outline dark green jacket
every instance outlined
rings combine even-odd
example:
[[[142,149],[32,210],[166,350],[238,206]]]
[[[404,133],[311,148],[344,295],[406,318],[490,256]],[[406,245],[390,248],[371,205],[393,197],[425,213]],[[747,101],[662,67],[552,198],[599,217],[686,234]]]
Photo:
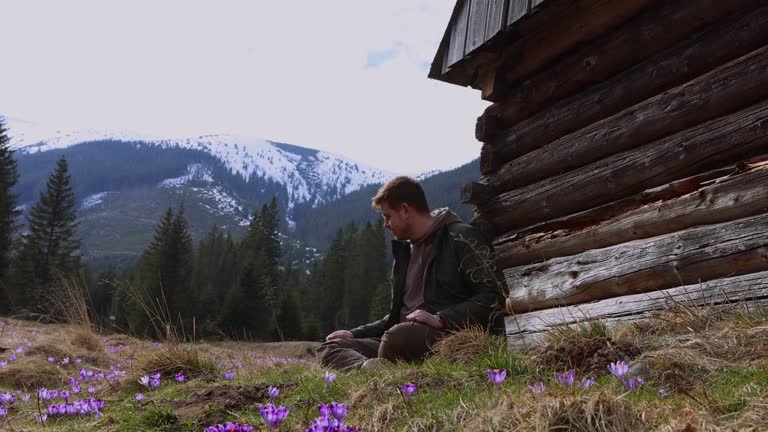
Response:
[[[504,305],[505,289],[501,273],[497,268],[493,259],[493,249],[487,238],[473,226],[462,223],[448,224],[437,232],[432,247],[432,254],[425,271],[424,298],[428,313],[437,313],[445,323],[447,330],[455,330],[473,323],[488,328],[494,318],[500,315]],[[394,261],[392,273],[392,303],[390,313],[380,320],[351,329],[355,338],[381,337],[384,332],[399,322],[406,276],[411,251],[409,242],[394,240],[392,246]]]

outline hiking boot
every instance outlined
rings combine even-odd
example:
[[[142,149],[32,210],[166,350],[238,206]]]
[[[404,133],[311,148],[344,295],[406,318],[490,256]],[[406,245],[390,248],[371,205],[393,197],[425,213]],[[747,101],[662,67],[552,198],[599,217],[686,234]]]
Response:
[[[389,360],[385,358],[375,357],[377,358],[372,358],[367,360],[362,364],[361,369],[370,371],[383,369],[393,365],[394,363]]]

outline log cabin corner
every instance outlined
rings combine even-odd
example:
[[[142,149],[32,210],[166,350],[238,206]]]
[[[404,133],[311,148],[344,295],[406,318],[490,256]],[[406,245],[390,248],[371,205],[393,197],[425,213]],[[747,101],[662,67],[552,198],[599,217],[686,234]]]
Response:
[[[472,222],[491,233],[508,288],[506,334],[511,346],[537,341],[547,329],[596,319],[607,323],[639,319],[675,303],[717,305],[748,299],[768,305],[768,0],[458,0],[429,72],[430,78],[479,90],[481,98],[493,102],[477,120],[476,137],[482,143],[479,179],[462,188],[462,201],[477,206]]]

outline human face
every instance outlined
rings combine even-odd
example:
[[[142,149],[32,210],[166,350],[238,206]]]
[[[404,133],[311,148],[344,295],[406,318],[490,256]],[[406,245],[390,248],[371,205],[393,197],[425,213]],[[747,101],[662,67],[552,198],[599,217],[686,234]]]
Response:
[[[390,230],[397,240],[408,240],[408,219],[409,209],[407,204],[401,204],[393,208],[383,201],[380,205],[381,212],[384,219],[384,227]]]

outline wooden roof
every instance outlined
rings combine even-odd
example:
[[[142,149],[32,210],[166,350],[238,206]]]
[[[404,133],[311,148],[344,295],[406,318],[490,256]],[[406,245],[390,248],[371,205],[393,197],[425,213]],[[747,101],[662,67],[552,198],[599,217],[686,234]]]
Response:
[[[546,3],[551,3],[556,0],[458,0],[455,6],[448,25],[430,70],[429,77],[456,84],[465,85],[470,85],[455,74],[448,74],[463,60],[477,52],[479,48],[492,40],[500,39],[502,34],[514,32],[515,23],[535,12]],[[508,34],[513,38],[517,35]]]

